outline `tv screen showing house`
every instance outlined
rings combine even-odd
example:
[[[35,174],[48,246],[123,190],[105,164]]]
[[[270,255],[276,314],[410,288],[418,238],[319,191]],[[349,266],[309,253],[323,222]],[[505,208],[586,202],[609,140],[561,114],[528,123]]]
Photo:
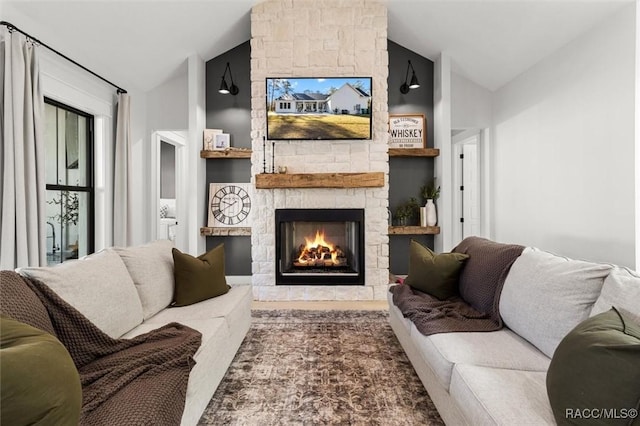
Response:
[[[372,81],[371,77],[333,77],[329,78],[266,78],[267,119],[267,140],[348,140],[371,139],[372,133],[371,127]]]

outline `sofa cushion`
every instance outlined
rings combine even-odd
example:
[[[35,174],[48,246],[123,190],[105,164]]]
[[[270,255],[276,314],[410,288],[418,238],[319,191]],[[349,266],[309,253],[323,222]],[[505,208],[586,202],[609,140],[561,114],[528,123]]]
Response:
[[[526,371],[459,364],[454,369],[451,382],[450,394],[457,403],[469,424],[480,425],[555,425],[553,416],[545,390],[545,372]]]
[[[197,258],[173,248],[172,251],[174,262],[174,276],[175,280],[174,299],[172,306],[184,306],[192,304],[227,293],[229,287],[226,282],[225,269],[224,245],[220,244],[215,248],[202,255],[198,256]]]
[[[0,424],[9,425],[43,424],[68,425],[78,424],[82,405],[82,392],[79,374],[69,353],[56,337],[39,329],[0,315]]]
[[[507,329],[490,332],[463,332],[435,334],[428,336],[422,335],[412,323],[410,330],[411,335],[422,356],[431,367],[443,387],[449,390],[452,372],[457,364],[468,364],[499,368],[545,372],[551,360],[518,335]]]
[[[640,275],[625,268],[615,267],[605,279],[601,292],[593,307],[590,315],[593,316],[608,311],[614,306],[629,313],[640,320]]]
[[[446,299],[457,294],[458,280],[460,272],[469,256],[461,253],[442,253],[438,254],[414,240],[410,240],[409,269],[408,276],[403,283],[442,300]]]
[[[137,290],[142,306],[144,319],[147,319],[171,304],[174,290],[174,270],[172,253],[173,243],[168,240],[159,240],[148,244],[134,247],[114,248],[124,262]]]
[[[245,306],[250,308],[253,297],[252,291],[250,285],[240,285],[238,286],[232,286],[227,293],[221,296],[205,300],[195,304],[163,310],[145,322],[145,324],[150,324],[156,327],[171,322],[176,322],[185,323],[185,321],[225,317],[231,323],[241,321],[242,316],[249,315],[244,309],[240,309],[239,306]]]
[[[459,292],[464,301],[480,312],[487,313],[495,312],[501,287],[512,263],[520,254],[524,247],[519,245],[497,243],[483,238],[475,237],[467,237],[458,246],[454,248],[453,252],[467,254],[469,257],[459,277]]]
[[[640,399],[640,324],[635,323],[630,317],[615,308],[587,319],[572,330],[560,343],[555,353],[548,371],[546,382],[548,394],[555,417],[559,424],[566,423],[568,410],[587,410],[595,408],[605,408],[613,410],[622,415],[626,410],[639,407]],[[626,424],[634,418],[624,417],[614,424]]]
[[[611,269],[610,265],[593,263],[570,259],[532,248],[527,248],[513,265],[505,282],[499,304],[500,312],[506,325],[550,357],[563,337],[578,324],[588,317],[593,305],[601,291],[604,280]]]
[[[25,323],[42,330],[55,336],[56,334],[47,310],[39,298],[29,286],[23,277],[12,271],[0,271],[0,313],[19,321]]]
[[[22,274],[41,281],[54,291],[59,296],[79,311],[100,329],[111,337],[117,338],[141,323],[143,319],[142,306],[133,282],[125,265],[118,254],[109,248],[81,259],[68,261],[52,267],[23,268],[18,271]]]

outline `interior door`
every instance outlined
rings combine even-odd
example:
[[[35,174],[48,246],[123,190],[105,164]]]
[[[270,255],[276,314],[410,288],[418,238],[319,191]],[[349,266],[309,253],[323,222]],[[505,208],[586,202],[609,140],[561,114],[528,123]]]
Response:
[[[481,186],[480,135],[479,131],[464,131],[453,138],[454,144],[453,175],[455,192],[454,197],[453,215],[454,231],[454,245],[469,236],[482,236],[482,201]]]
[[[469,236],[476,236],[480,235],[480,189],[478,151],[477,138],[476,140],[462,145],[462,160],[463,164],[462,183],[463,187],[462,196],[462,217],[464,220],[462,223],[462,237],[463,239]]]

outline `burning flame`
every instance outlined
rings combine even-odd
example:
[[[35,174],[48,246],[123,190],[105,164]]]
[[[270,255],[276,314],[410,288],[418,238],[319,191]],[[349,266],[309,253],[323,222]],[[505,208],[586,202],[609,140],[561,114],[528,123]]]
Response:
[[[324,231],[320,232],[320,230],[316,231],[315,239],[311,240],[310,238],[305,237],[306,245],[305,250],[309,251],[320,246],[328,247],[331,252],[335,251],[334,250],[333,244],[329,243],[325,241],[325,236]]]
[[[315,238],[309,237],[305,237],[306,245],[301,250],[297,261],[299,264],[316,263],[316,261],[322,261],[328,249],[332,264],[339,264],[339,252],[333,244],[325,240],[325,235],[324,231],[316,230]]]

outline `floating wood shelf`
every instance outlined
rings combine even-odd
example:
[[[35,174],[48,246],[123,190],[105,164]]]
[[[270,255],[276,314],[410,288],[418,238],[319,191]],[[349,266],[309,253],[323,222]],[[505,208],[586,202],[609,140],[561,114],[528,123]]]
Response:
[[[390,157],[435,157],[439,156],[439,149],[433,148],[389,148],[388,153]]]
[[[279,188],[351,188],[380,187],[384,186],[384,172],[366,172],[364,173],[321,173],[299,174],[257,174],[255,177],[256,188],[260,189]]]
[[[251,236],[251,227],[201,227],[200,232],[201,236]]]
[[[213,159],[218,159],[229,158],[227,159],[236,158],[251,158],[252,151],[248,149],[231,149],[227,150],[214,151],[208,150],[200,150],[200,158]]]
[[[440,233],[440,227],[436,226],[429,226],[425,227],[419,226],[389,226],[388,231],[389,235],[434,235]]]

